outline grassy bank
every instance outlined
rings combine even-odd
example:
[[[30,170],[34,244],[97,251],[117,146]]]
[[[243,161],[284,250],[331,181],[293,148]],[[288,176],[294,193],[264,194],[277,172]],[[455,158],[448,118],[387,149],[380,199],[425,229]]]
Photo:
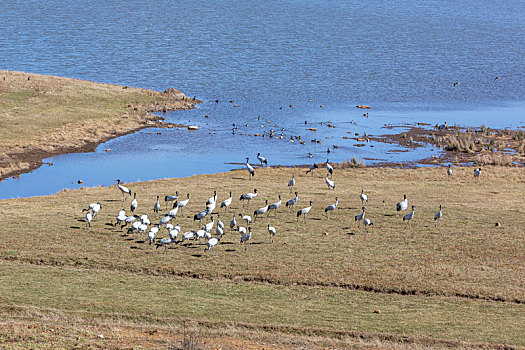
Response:
[[[156,111],[192,108],[197,101],[185,97],[180,91],[173,89],[162,92],[58,77],[7,71],[0,71],[0,137],[2,141],[0,148],[0,178],[24,172],[39,166],[43,158],[58,154],[69,152],[90,151],[99,143],[155,123],[159,118],[150,113]]]
[[[228,230],[211,258],[205,255],[203,241],[174,245],[167,251],[151,249],[143,235],[129,234],[110,225],[120,209],[129,207],[116,187],[87,188],[44,197],[0,201],[0,247],[2,282],[3,319],[17,329],[16,334],[25,334],[26,322],[46,323],[50,314],[62,315],[64,325],[75,320],[81,325],[108,327],[116,319],[127,327],[156,327],[180,336],[182,320],[190,320],[220,338],[226,324],[235,330],[233,340],[246,339],[250,333],[257,345],[275,341],[269,331],[283,333],[286,341],[341,347],[363,337],[388,348],[420,343],[426,346],[470,346],[474,343],[525,345],[522,334],[525,294],[524,192],[525,172],[522,168],[486,167],[479,184],[474,184],[471,168],[454,168],[452,180],[447,182],[445,169],[335,169],[336,190],[328,193],[322,169],[313,176],[306,176],[303,169],[258,169],[253,180],[249,182],[246,171],[129,184],[139,200],[138,214],[148,213],[155,223],[159,219],[151,212],[156,197],[178,192],[191,194],[188,207],[173,220],[182,226],[182,232],[201,228],[192,215],[204,209],[204,203],[217,189],[220,203],[231,190],[234,198],[230,212],[221,212],[221,219],[227,226],[234,212],[251,214],[268,199],[272,203],[280,193],[284,200],[292,198],[286,185],[295,171],[299,198],[296,209],[307,206],[310,199],[315,203],[306,223],[296,220],[295,212],[282,207],[276,217],[252,224],[253,238],[246,250],[239,245],[239,234]],[[368,195],[367,214],[374,224],[367,233],[355,227],[353,217],[360,212],[359,194],[362,186]],[[394,208],[404,193],[416,208],[416,215],[409,230]],[[102,211],[90,230],[86,229],[81,212],[89,203],[102,202]],[[238,199],[241,193],[251,192],[256,187],[260,195],[245,209]],[[331,219],[326,218],[323,209],[334,201],[339,196],[339,206]],[[268,222],[277,228],[276,242],[271,243],[266,230]],[[442,222],[436,227],[432,218],[441,203],[444,215]],[[162,228],[159,239],[168,235]]]

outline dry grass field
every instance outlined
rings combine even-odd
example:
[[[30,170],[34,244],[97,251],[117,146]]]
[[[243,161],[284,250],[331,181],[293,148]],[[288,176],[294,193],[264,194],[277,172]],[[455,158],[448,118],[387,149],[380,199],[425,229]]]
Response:
[[[155,111],[192,108],[197,101],[187,99],[180,91],[172,89],[167,93],[143,89],[85,81],[74,79],[10,71],[0,71],[0,138],[2,142],[0,146],[0,179],[26,171],[41,165],[41,159],[57,154],[92,150],[97,144],[120,135],[126,134],[144,127],[159,118],[149,113]]]
[[[154,223],[160,218],[152,210],[157,195],[190,193],[190,204],[172,221],[182,226],[182,232],[199,229],[211,220],[193,221],[193,215],[204,209],[204,203],[217,189],[220,203],[232,190],[234,199],[230,211],[216,210],[227,227],[233,213],[253,214],[254,210],[282,195],[283,204],[276,216],[252,223],[253,236],[246,250],[239,244],[240,234],[227,229],[211,257],[204,251],[205,240],[175,244],[166,251],[149,246],[146,237],[111,225],[121,208],[129,212],[130,197],[124,201],[116,186],[65,191],[51,196],[0,201],[0,342],[10,347],[87,348],[192,348],[189,339],[197,343],[194,348],[263,348],[272,349],[303,348],[416,348],[525,347],[525,168],[485,167],[480,182],[475,185],[471,168],[454,167],[452,181],[447,181],[445,168],[394,169],[388,168],[335,169],[336,190],[328,191],[322,170],[306,177],[302,168],[256,169],[256,176],[250,181],[245,170],[209,175],[127,184],[137,194],[139,215],[147,213]],[[361,186],[369,198],[366,215],[374,222],[367,232],[354,224],[354,216],[360,212]],[[405,193],[416,214],[409,230],[395,207]],[[83,219],[82,209],[99,200],[103,208],[89,230]],[[294,172],[300,199],[292,212],[283,203],[292,197],[286,185]],[[243,209],[239,196],[256,188],[260,195]],[[295,210],[306,207],[311,199],[314,205],[305,222],[296,219]],[[324,216],[324,208],[335,201],[339,196],[339,206],[331,218]],[[442,204],[444,217],[436,228],[432,217]],[[268,222],[278,230],[275,241],[271,243],[267,230]],[[162,228],[157,238],[167,237],[167,230]]]

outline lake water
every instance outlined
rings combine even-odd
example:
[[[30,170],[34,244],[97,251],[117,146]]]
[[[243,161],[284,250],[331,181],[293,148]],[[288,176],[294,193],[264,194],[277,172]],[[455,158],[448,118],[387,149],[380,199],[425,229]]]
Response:
[[[206,101],[195,110],[166,113],[167,120],[202,125],[199,131],[174,130],[148,130],[109,141],[92,153],[65,155],[46,160],[54,164],[0,183],[0,198],[49,194],[64,188],[76,188],[78,179],[85,181],[82,186],[109,185],[117,178],[132,181],[224,171],[235,168],[249,156],[254,163],[257,152],[263,153],[271,164],[303,164],[325,160],[340,161],[356,157],[367,162],[408,162],[436,153],[430,147],[408,152],[397,152],[395,147],[372,142],[360,148],[356,141],[342,139],[349,131],[376,135],[392,132],[382,126],[420,122],[499,127],[514,127],[525,124],[525,2],[521,1],[315,1],[195,1],[182,3],[170,1],[118,1],[90,2],[73,0],[65,3],[61,1],[1,1],[0,6],[0,69],[26,71],[163,90],[172,86]],[[286,136],[281,140],[250,136],[272,128]],[[368,118],[361,116],[365,111],[355,108],[357,104],[372,105]],[[300,135],[307,144],[289,143],[290,135]],[[318,132],[305,131],[304,120]],[[230,131],[233,122],[240,126],[235,135]],[[329,128],[319,123],[330,121],[338,128]],[[323,140],[321,144],[311,143],[311,139]],[[235,109],[229,99],[241,106]]]

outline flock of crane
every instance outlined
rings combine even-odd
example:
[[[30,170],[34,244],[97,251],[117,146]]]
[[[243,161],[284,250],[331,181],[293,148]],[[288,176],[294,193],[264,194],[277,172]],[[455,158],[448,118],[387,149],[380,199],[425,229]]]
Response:
[[[163,246],[166,252],[170,244],[193,240],[207,239],[205,251],[208,251],[212,256],[214,247],[219,243],[224,234],[225,226],[220,217],[220,213],[216,213],[218,220],[213,219],[198,230],[191,230],[181,234],[181,225],[174,225],[170,222],[186,207],[190,200],[189,192],[184,200],[180,198],[178,190],[174,195],[168,195],[164,197],[165,209],[171,204],[171,210],[160,218],[158,224],[152,224],[150,219],[146,213],[139,217],[134,214],[138,206],[136,192],[130,205],[131,215],[127,215],[125,209],[120,209],[113,226],[120,226],[121,231],[128,226],[127,233],[133,233],[146,234],[150,245],[155,244],[157,248]],[[277,202],[269,204],[267,199],[264,206],[254,211],[253,216],[238,214],[242,221],[246,222],[247,228],[238,224],[235,212],[229,223],[230,231],[238,231],[241,235],[240,242],[247,250],[247,245],[252,236],[252,229],[250,225],[259,219],[264,223],[264,216],[270,217],[272,210],[275,216],[282,203],[282,198],[279,194]],[[206,201],[204,210],[194,215],[192,219],[202,225],[202,220],[208,216],[212,217],[212,213],[216,209],[218,198],[216,190],[213,195]],[[362,208],[362,212],[354,217],[354,222],[360,227],[362,221],[366,231],[374,224],[366,215],[366,205],[369,200],[362,187],[360,197]],[[103,207],[98,201],[91,204],[84,210],[87,226],[91,229],[91,223]],[[325,181],[329,191],[335,189],[335,181],[331,179],[334,170],[328,159],[325,164],[327,170]],[[259,196],[256,188],[252,192],[242,194],[239,198],[245,208],[245,200],[248,206],[251,200]],[[311,210],[313,202],[309,200],[309,206],[296,211],[297,222],[302,215],[304,222]],[[126,195],[132,196],[132,192],[129,188],[122,185],[120,179],[117,179],[117,186],[125,200]],[[404,194],[404,199],[396,204],[396,210],[400,212],[408,210],[408,198]],[[407,228],[414,218],[416,206],[412,205],[409,213],[403,216],[403,221],[407,221]],[[337,196],[335,202],[324,209],[326,218],[338,208],[339,200]],[[231,191],[229,197],[220,203],[220,209],[229,210],[233,200]],[[298,192],[294,192],[296,196],[285,202],[285,206],[293,210],[298,200]],[[276,228],[268,224],[267,229],[272,243],[277,232]],[[248,171],[250,180],[255,174],[255,170],[249,163],[249,158],[246,158],[246,167]],[[160,195],[153,206],[153,212],[160,215],[161,208]],[[168,236],[157,241],[157,236],[163,226],[167,229]],[[442,217],[442,205],[434,215],[434,219],[436,226]],[[296,183],[295,176],[293,173],[288,185],[291,194]],[[481,175],[481,168],[473,170],[476,183]],[[306,175],[319,167],[316,163],[309,166]],[[262,165],[268,162],[258,153],[257,157]],[[448,180],[453,174],[450,164],[447,169]],[[215,236],[211,233],[215,226]]]

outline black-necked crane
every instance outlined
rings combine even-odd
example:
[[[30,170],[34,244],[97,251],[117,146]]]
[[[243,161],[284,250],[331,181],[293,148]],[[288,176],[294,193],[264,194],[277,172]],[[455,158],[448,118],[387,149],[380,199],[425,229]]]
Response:
[[[174,218],[170,215],[168,214],[166,215],[160,219],[158,226],[166,225]]]
[[[157,199],[153,207],[153,211],[158,214],[161,208],[161,206],[159,200],[159,196],[157,196]]]
[[[259,153],[257,155],[257,159],[258,159],[262,167],[262,164],[268,165],[266,158],[264,157]]]
[[[328,218],[328,212],[334,212],[338,205],[338,197],[336,197],[335,203],[334,203],[330,205],[325,208],[325,213]]]
[[[121,186],[121,181],[120,179],[116,179],[118,188],[121,192],[123,195],[123,200],[125,200],[125,194],[127,194],[131,196],[131,190],[128,188],[122,185]]]
[[[292,209],[298,200],[298,192],[295,192],[295,197],[287,201],[285,205],[286,207],[290,207],[290,209]]]
[[[139,219],[139,217],[134,215],[130,215],[132,216],[127,216],[122,225],[121,223],[121,230],[128,224],[132,224],[135,220]]]
[[[246,221],[247,225],[249,225],[252,221],[252,220],[251,216],[247,215],[243,215],[242,213],[239,213],[239,216],[245,221]]]
[[[142,225],[142,222],[137,220],[132,223],[130,228],[127,231],[128,234],[139,230],[140,225]]]
[[[249,163],[249,159],[247,156],[246,160],[246,164],[245,164],[247,169],[249,172],[249,178],[251,181],[251,176],[252,178],[255,174],[254,169]]]
[[[310,211],[312,207],[312,201],[310,201],[309,204],[309,206],[298,211],[297,214],[297,222],[302,214],[305,222],[306,222],[306,216]]]
[[[214,247],[218,244],[219,240],[220,239],[215,237],[210,239],[209,239],[206,244],[206,249],[205,247],[204,251],[210,251],[210,256],[212,256]]]
[[[438,224],[438,223],[442,217],[442,207],[440,204],[439,211],[434,214],[435,226],[439,225]]]
[[[406,194],[404,194],[404,200],[400,202],[397,203],[396,208],[397,211],[403,211],[407,209],[408,209],[408,200]]]
[[[216,207],[216,201],[212,202],[211,203],[206,205],[206,208],[211,214],[213,211]]]
[[[155,227],[151,227],[148,233],[149,242],[150,246],[154,241],[155,237],[159,230],[159,227],[157,226],[153,226]]]
[[[187,199],[182,201],[177,201],[177,205],[180,209],[182,214],[183,211],[183,208],[187,205],[190,199],[190,195],[191,194],[187,193]]]
[[[143,223],[139,223],[141,224],[139,225],[137,230],[138,234],[143,234],[147,231],[148,227],[148,225]]]
[[[213,203],[215,203],[217,199],[217,193],[218,192],[214,191],[214,195],[207,200],[206,205],[207,206],[208,206]]]
[[[210,213],[207,209],[205,210],[200,212],[194,215],[194,221],[199,220],[201,222],[204,217],[210,214]]]
[[[134,198],[132,202],[131,201],[130,209],[132,213],[135,211],[138,205],[138,202],[136,198],[136,193],[134,193]]]
[[[258,209],[254,211],[254,222],[260,216],[261,216],[261,220],[263,223],[264,219],[264,215],[268,210],[269,205],[268,204],[268,200],[265,201],[265,206]]]
[[[179,208],[177,205],[177,201],[176,201],[173,206],[173,208],[169,211],[167,215],[172,216],[170,217],[175,218],[178,212]]]
[[[276,202],[269,205],[268,210],[268,218],[272,209],[273,211],[274,209],[274,216],[275,218],[278,209],[281,205],[282,201],[281,195],[279,195],[278,198],[279,200]]]
[[[244,201],[247,200],[248,202],[248,207],[249,205],[250,200],[254,198],[258,195],[257,190],[255,188],[253,193],[249,193],[243,194],[240,196],[240,201],[243,201],[243,207],[245,206]]]
[[[194,239],[196,234],[196,232],[192,230],[185,233],[181,236],[181,242],[183,242],[187,240]]]
[[[481,167],[477,169],[474,169],[474,175],[475,181],[477,184],[479,177],[480,179],[481,174]]]
[[[173,241],[177,241],[176,240],[179,234],[181,229],[179,225],[176,225],[173,229],[169,231],[169,236]]]
[[[236,213],[234,213],[233,216],[232,220],[230,222],[230,230],[232,230],[237,226],[236,217]]]
[[[364,190],[363,187],[360,195],[360,197],[362,204],[363,207],[366,203],[367,205],[368,200],[368,197],[365,193],[364,195]]]
[[[415,208],[414,205],[412,205],[412,209],[411,213],[406,214],[403,218],[403,221],[407,221],[408,222],[408,226],[410,229],[410,221],[413,219],[415,211],[414,208]]]
[[[237,226],[237,231],[242,235],[243,235],[247,233],[247,229],[246,228],[241,226]]]
[[[218,212],[217,217],[217,226],[220,227],[222,228],[220,229],[224,229],[224,224],[220,219],[220,215]]]
[[[363,205],[362,209],[362,213],[355,216],[355,223],[357,222],[359,229],[361,221],[365,219],[365,213],[366,209]]]
[[[335,181],[329,179],[328,177],[329,173],[327,173],[325,179],[326,184],[327,184],[329,192],[331,189],[335,189]]]
[[[85,219],[88,227],[91,228],[91,222],[93,218],[93,214],[92,213],[88,211],[85,216]]]
[[[275,235],[276,235],[276,229],[268,224],[268,230],[270,237],[272,243],[273,243]]]
[[[124,208],[120,210],[118,216],[116,217],[116,221],[114,226],[118,225],[125,221],[127,217],[126,213]]]
[[[196,231],[195,238],[195,240],[200,240],[200,238],[204,238],[206,235],[206,231],[205,229],[201,229],[201,230]]]
[[[367,231],[368,233],[368,227],[373,225],[373,224],[369,218],[365,218],[363,221],[366,233]]]
[[[248,234],[243,235],[241,238],[240,243],[244,245],[246,251],[247,247],[247,243],[251,238],[252,233],[251,231],[251,227],[249,227],[248,230]]]
[[[140,220],[143,224],[150,225],[151,223],[151,221],[149,219],[147,214],[143,214],[140,218]]]
[[[293,189],[296,183],[295,178],[293,173],[292,175],[292,179],[288,181],[288,186],[290,189],[290,193],[292,193],[292,189]]]
[[[306,171],[306,175],[307,174],[311,172],[313,177],[314,172],[313,174],[313,170],[318,168],[318,166],[315,162],[314,164],[309,165],[309,169]]]
[[[165,208],[167,209],[168,202],[172,202],[178,199],[179,195],[179,193],[180,192],[176,191],[175,195],[171,195],[165,196],[164,201],[165,199]]]
[[[207,232],[211,232],[212,229],[215,224],[215,222],[213,218],[212,221],[208,223],[204,226],[204,230]]]
[[[158,243],[156,247],[157,250],[159,246],[164,246],[165,250],[164,251],[165,254],[168,248],[168,247],[173,241],[172,239],[168,237],[169,238],[164,238],[159,241],[159,245]]]
[[[216,235],[220,237],[222,237],[224,233],[224,227],[222,227],[217,224],[216,229]]]
[[[449,163],[447,170],[447,174],[449,182],[452,175],[451,163],[450,165]]]
[[[87,209],[83,209],[82,212],[88,211],[91,210],[93,215],[93,221],[96,217],[96,216],[101,209],[101,207],[102,207],[100,202],[96,202],[98,203],[91,203],[88,207]]]
[[[327,159],[326,162],[326,167],[327,171],[330,175],[331,178],[333,175],[333,169],[332,165],[329,164],[329,159]]]
[[[225,199],[221,204],[220,208],[225,208],[225,210],[228,210],[232,202],[232,194],[230,190],[230,194],[229,198]]]

